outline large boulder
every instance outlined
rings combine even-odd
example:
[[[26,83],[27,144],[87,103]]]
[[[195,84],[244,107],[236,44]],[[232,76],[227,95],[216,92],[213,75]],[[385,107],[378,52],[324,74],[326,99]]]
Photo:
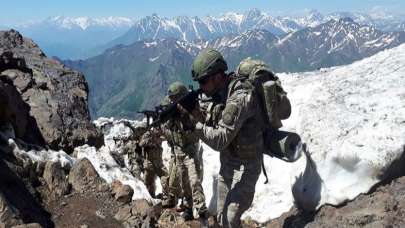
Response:
[[[130,203],[132,199],[133,193],[134,195],[134,190],[128,185],[124,185],[118,180],[114,180],[111,185],[112,191],[112,193],[117,201],[124,203]]]
[[[9,79],[17,89],[23,100],[29,107],[29,115],[32,116],[46,144],[53,149],[62,149],[69,152],[73,151],[74,147],[86,143],[98,147],[103,144],[102,135],[90,121],[90,115],[88,109],[88,87],[83,75],[66,67],[58,61],[47,58],[37,45],[31,40],[23,37],[17,31],[11,30],[0,32],[0,70],[1,78]]]
[[[95,189],[99,187],[99,186],[103,184],[103,180],[102,180],[93,166],[90,161],[86,158],[85,158],[76,162],[72,168],[69,174],[69,182],[72,186],[73,189],[79,192],[83,192],[90,189]]]

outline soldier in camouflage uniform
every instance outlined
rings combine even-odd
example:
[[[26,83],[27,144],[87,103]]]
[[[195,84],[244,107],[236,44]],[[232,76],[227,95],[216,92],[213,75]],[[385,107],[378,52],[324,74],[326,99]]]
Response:
[[[145,155],[144,164],[144,171],[145,173],[144,178],[144,182],[148,190],[152,197],[155,197],[155,179],[156,175],[159,176],[161,182],[163,194],[164,198],[167,194],[168,184],[168,173],[166,168],[163,163],[162,156],[162,152],[163,150],[161,146],[162,140],[158,132],[154,129],[149,129],[146,133],[142,135],[139,145],[143,148],[143,154]]]
[[[192,134],[192,123],[188,121],[190,119],[184,117],[181,113],[176,118],[169,120],[164,126],[164,134],[171,148],[174,155],[174,163],[178,170],[181,184],[186,203],[186,209],[182,216],[187,220],[189,220],[194,218],[192,209],[194,208],[199,216],[204,218],[208,216],[208,212],[205,203],[205,198],[201,182],[198,155],[199,143],[198,138]],[[181,82],[174,82],[169,87],[168,95],[171,101],[177,101],[182,97],[188,93],[187,89]]]
[[[181,184],[179,176],[180,175],[179,168],[178,170],[175,160],[176,157],[173,151],[172,152],[169,163],[169,172],[167,196],[163,199],[162,204],[163,208],[171,208],[175,206],[176,206],[177,200],[182,197],[182,187],[179,185]],[[166,106],[170,104],[171,102],[168,96],[165,96],[161,104],[162,106]]]
[[[218,193],[217,210],[218,222],[224,227],[241,227],[241,215],[251,206],[254,196],[255,190],[255,186],[261,172],[262,154],[264,150],[261,113],[257,98],[254,93],[253,87],[248,81],[235,77],[231,74],[226,74],[228,67],[222,56],[218,51],[211,49],[206,49],[199,54],[194,61],[192,67],[192,74],[193,80],[198,81],[200,87],[206,96],[212,98],[212,105],[209,106],[207,114],[203,120],[200,116],[202,116],[197,109],[193,111],[193,117],[195,125],[195,134],[208,145],[214,149],[220,152],[220,161],[221,165],[218,180]]]

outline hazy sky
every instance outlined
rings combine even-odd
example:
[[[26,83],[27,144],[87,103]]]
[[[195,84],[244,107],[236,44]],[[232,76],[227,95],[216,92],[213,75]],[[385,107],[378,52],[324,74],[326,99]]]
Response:
[[[337,11],[369,11],[374,9],[385,10],[398,13],[405,12],[405,0],[276,0],[170,0],[150,0],[146,1],[132,0],[0,0],[0,5],[2,9],[0,15],[0,23],[8,23],[21,22],[29,20],[41,20],[51,16],[88,16],[92,17],[121,16],[129,17],[137,19],[153,13],[167,17],[171,17],[180,15],[193,16],[202,16],[211,15],[215,16],[229,11],[242,12],[252,8],[256,8],[274,15],[283,15],[291,13],[298,13],[310,9],[316,9],[323,13],[327,13]]]

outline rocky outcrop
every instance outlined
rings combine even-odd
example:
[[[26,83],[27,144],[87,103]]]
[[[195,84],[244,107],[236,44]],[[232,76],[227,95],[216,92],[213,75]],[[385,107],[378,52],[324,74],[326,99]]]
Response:
[[[73,151],[74,147],[85,143],[99,147],[103,144],[102,136],[90,121],[87,101],[88,99],[88,87],[83,75],[66,67],[59,62],[55,60],[47,58],[37,45],[32,40],[22,37],[17,31],[12,30],[0,33],[0,80],[11,86],[15,86],[21,97],[16,104],[11,104],[12,110],[18,110],[18,112],[22,112],[24,116],[16,113],[15,118],[16,128],[20,135],[25,135],[25,139],[33,134],[24,132],[24,129],[29,129],[36,126],[40,134],[35,136],[42,136],[43,142],[36,137],[28,141],[38,144],[44,144],[48,145],[53,149],[62,149],[68,152]],[[25,119],[27,112],[32,119],[28,121]],[[10,95],[10,98],[19,96],[15,92]]]
[[[133,193],[134,195],[134,190],[128,185],[123,185],[120,181],[116,180],[114,180],[111,185],[112,191],[112,193],[116,200],[123,203],[130,203],[132,199]]]
[[[49,191],[57,196],[67,195],[70,191],[70,187],[67,178],[66,170],[62,169],[60,162],[54,162],[50,161],[46,163],[43,175],[43,177],[48,187]]]
[[[15,136],[24,140],[31,143],[35,143],[41,145],[46,144],[37,126],[35,119],[31,117],[29,113],[30,109],[29,105],[25,102],[11,80],[7,77],[0,75],[0,103],[1,107],[0,114],[0,122],[5,123],[11,123],[14,129]]]
[[[75,164],[72,168],[69,174],[69,182],[72,186],[73,189],[79,192],[82,192],[87,190],[90,188],[96,188],[101,185],[102,185],[103,182],[96,171],[91,163],[88,159],[84,158],[76,162]]]
[[[15,162],[10,162],[0,159],[0,171],[1,175],[0,182],[0,226],[11,227],[14,225],[18,225],[26,223],[37,223],[44,227],[53,227],[53,223],[51,219],[51,215],[46,211],[38,198],[39,193],[35,188],[37,180],[30,174],[32,171],[32,166],[28,163],[18,164],[21,162],[13,161]],[[0,154],[5,151],[0,150]]]
[[[294,209],[289,212],[285,213],[280,217],[269,222],[265,227],[306,227],[310,228],[343,227],[405,227],[405,221],[404,217],[405,211],[405,177],[401,177],[386,184],[375,188],[373,193],[365,195],[361,195],[354,200],[346,204],[339,207],[328,205],[323,207],[316,212],[305,212]]]

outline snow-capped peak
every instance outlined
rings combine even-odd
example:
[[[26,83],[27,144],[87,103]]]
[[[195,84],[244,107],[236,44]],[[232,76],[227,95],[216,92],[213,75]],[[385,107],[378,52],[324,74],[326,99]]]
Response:
[[[114,16],[100,18],[80,17],[72,17],[58,16],[54,16],[56,17],[51,17],[42,22],[42,23],[46,24],[50,24],[66,29],[79,28],[85,30],[92,26],[118,27],[129,27],[133,24],[133,20],[129,18],[121,17],[112,17]]]

